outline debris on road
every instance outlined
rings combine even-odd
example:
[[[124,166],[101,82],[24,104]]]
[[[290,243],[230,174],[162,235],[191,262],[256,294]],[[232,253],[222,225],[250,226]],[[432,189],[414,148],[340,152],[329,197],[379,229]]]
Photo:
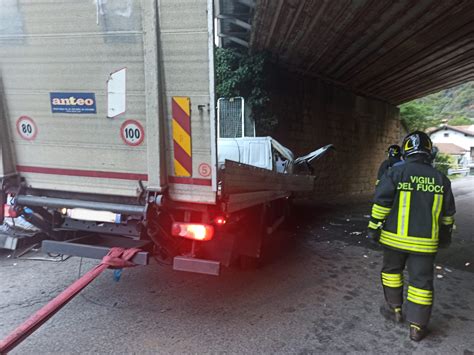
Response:
[[[437,274],[437,278],[440,279],[444,277],[443,275],[439,274]]]
[[[350,235],[361,235],[362,233],[363,232],[353,231],[355,232],[351,232]]]
[[[441,270],[443,268],[441,266],[437,265],[436,268],[437,270]]]
[[[466,262],[465,265],[467,268],[470,264],[470,262]]]

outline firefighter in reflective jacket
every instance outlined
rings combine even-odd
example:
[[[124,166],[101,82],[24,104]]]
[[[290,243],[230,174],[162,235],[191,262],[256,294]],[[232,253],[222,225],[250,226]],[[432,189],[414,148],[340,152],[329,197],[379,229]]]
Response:
[[[387,155],[388,155],[387,159],[382,162],[379,168],[377,175],[377,179],[375,184],[376,186],[379,182],[384,173],[396,163],[401,161],[401,147],[397,145],[391,145],[387,150]]]
[[[385,299],[396,321],[402,322],[403,284],[403,271],[406,264],[409,277],[407,299],[404,310],[407,320],[410,324],[410,338],[418,342],[426,335],[433,302],[433,287],[434,259],[439,247],[447,247],[450,243],[455,211],[455,204],[449,180],[446,176],[431,166],[432,141],[425,133],[416,131],[410,134],[403,140],[402,153],[405,160],[403,164],[391,168],[383,176],[377,186],[368,230],[369,238],[382,244],[384,251],[381,278]]]

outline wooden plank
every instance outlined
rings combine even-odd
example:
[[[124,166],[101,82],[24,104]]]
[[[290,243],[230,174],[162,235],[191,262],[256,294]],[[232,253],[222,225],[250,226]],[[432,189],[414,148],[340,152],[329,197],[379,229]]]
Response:
[[[293,192],[312,191],[314,187],[314,176],[306,175],[283,174],[260,168],[227,160],[226,159],[224,168],[221,172],[222,189],[223,195],[227,195],[235,193],[241,193],[255,191],[289,191]]]

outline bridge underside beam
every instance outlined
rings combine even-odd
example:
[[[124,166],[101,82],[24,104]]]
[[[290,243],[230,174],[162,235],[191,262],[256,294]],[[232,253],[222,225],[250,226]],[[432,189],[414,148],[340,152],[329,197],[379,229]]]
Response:
[[[416,1],[366,0],[353,1],[349,0],[257,0],[252,28],[250,45],[253,51],[268,50],[278,64],[303,75],[321,78],[343,86],[353,92],[380,99],[396,105],[439,90],[472,80],[474,68],[471,64],[474,60],[474,0],[420,0]]]

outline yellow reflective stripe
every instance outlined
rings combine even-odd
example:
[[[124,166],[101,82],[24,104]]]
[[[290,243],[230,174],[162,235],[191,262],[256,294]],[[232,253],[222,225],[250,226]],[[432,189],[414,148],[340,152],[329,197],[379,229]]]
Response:
[[[383,236],[403,243],[412,244],[426,246],[436,246],[438,245],[437,241],[433,240],[430,238],[417,237],[409,236],[401,236],[382,229],[381,236]]]
[[[381,213],[377,211],[372,211],[371,215],[375,218],[377,219],[381,219],[382,220],[386,218],[388,214]]]
[[[411,243],[404,241],[402,241],[398,239],[385,236],[383,236],[382,238],[381,236],[381,241],[384,241],[392,243],[396,243],[402,245],[406,245],[407,247],[422,248],[430,250],[433,249],[435,250],[437,246],[435,245],[423,244]]]
[[[383,285],[389,287],[394,288],[398,288],[403,286],[403,275],[401,274],[393,274],[381,272],[382,283]]]
[[[433,290],[430,290],[418,288],[412,285],[409,285],[409,290],[416,292],[418,292],[424,294],[432,294],[433,292]]]
[[[391,273],[386,273],[382,272],[381,274],[383,278],[384,277],[394,279],[402,279],[403,277],[403,275],[398,273],[395,274]]]
[[[384,286],[396,288],[404,286],[402,281],[390,281],[382,279],[382,283]]]
[[[372,216],[377,219],[384,219],[388,216],[390,212],[390,208],[387,208],[374,204],[372,208]]]
[[[420,290],[417,291],[413,290],[409,285],[408,289],[408,293],[418,297],[426,299],[431,300],[433,295],[432,291],[426,290],[421,290],[427,292],[427,293],[420,292]]]
[[[385,217],[384,215],[373,212],[372,212],[371,216],[376,219],[382,220],[386,218]]]
[[[382,280],[383,287],[384,286],[392,288],[398,288],[403,287],[403,282],[389,282],[385,280]]]
[[[392,283],[401,283],[402,280],[400,279],[395,280],[383,278],[382,276],[382,280],[385,282]]]
[[[369,223],[368,227],[372,229],[379,229],[379,228],[381,225],[380,221],[379,223],[375,223],[371,221],[369,221]]]
[[[410,208],[411,192],[409,191],[400,191],[399,202],[398,219],[397,232],[398,234],[404,236],[408,235],[409,216],[410,212]]]
[[[424,253],[437,253],[437,245],[426,245],[414,244],[410,244],[404,241],[395,240],[383,234],[385,232],[382,231],[380,242],[382,244],[403,250]]]
[[[432,229],[431,238],[436,240],[438,239],[439,231],[439,217],[441,210],[443,199],[443,195],[438,194],[434,194],[434,196],[432,208]]]
[[[410,294],[407,295],[407,300],[412,302],[416,304],[425,305],[429,306],[432,305],[432,301],[431,300],[427,300],[416,297]]]
[[[428,248],[411,246],[390,241],[384,240],[380,240],[380,243],[385,245],[391,247],[402,250],[421,253],[432,254],[436,253],[438,249],[432,248]]]
[[[382,283],[385,285],[395,287],[401,287],[403,284],[402,280],[390,280],[382,279]]]
[[[380,180],[378,178],[375,183],[375,187],[376,186],[378,185]]]
[[[445,225],[449,225],[454,224],[454,217],[452,216],[445,216],[441,218],[441,224]]]
[[[382,206],[377,204],[374,204],[373,207],[373,209],[379,210],[381,212],[389,213],[391,209],[392,208]]]
[[[382,279],[382,283],[385,285],[393,285],[397,287],[399,287],[403,285],[403,282],[400,280],[397,281],[389,280]]]
[[[390,214],[391,208],[385,207],[374,203],[372,207],[372,217],[383,220]]]

